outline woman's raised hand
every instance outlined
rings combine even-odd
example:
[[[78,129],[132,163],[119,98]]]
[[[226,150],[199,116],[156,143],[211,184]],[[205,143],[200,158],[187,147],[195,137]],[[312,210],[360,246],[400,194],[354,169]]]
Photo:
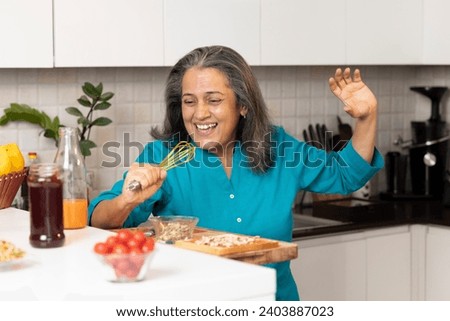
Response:
[[[371,114],[376,112],[377,104],[376,98],[372,92],[361,79],[361,75],[359,69],[355,69],[352,77],[350,68],[346,68],[343,73],[339,67],[336,71],[334,77],[329,78],[329,85],[331,90],[337,98],[338,97],[344,104],[344,110],[353,118],[363,119]]]

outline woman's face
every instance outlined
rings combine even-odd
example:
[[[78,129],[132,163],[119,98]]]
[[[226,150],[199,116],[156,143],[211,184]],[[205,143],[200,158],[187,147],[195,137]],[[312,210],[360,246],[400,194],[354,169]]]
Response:
[[[245,111],[243,107],[237,106],[235,94],[231,88],[225,75],[220,71],[214,68],[204,68],[194,67],[187,70],[182,81],[182,114],[185,127],[190,136],[201,148],[206,149],[220,156],[224,156],[224,148],[236,138],[237,126],[241,115],[244,115]]]

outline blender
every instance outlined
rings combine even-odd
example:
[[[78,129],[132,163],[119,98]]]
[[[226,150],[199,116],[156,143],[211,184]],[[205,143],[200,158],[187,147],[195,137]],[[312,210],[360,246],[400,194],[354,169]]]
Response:
[[[418,197],[442,198],[444,186],[444,180],[446,167],[447,151],[449,137],[446,122],[442,121],[439,111],[439,107],[441,99],[447,91],[448,87],[410,87],[411,90],[427,97],[431,100],[431,117],[426,121],[411,121],[412,137],[412,141],[406,147],[409,151],[410,172],[411,176],[412,194]]]

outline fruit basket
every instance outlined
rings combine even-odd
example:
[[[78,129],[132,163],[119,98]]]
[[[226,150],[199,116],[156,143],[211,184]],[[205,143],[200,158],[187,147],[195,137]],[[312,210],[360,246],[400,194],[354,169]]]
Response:
[[[26,177],[27,172],[25,168],[21,171],[15,172],[0,176],[0,209],[2,209],[10,207],[23,181]]]

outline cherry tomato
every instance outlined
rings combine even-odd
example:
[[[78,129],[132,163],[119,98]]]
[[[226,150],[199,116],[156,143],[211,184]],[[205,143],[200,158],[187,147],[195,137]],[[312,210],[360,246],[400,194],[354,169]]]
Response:
[[[122,258],[114,265],[114,269],[117,277],[125,277],[127,276],[127,272],[130,268],[130,264],[127,258]]]
[[[137,243],[139,247],[142,247],[146,240],[146,236],[145,236],[144,232],[140,231],[136,231],[133,235],[133,241],[134,239]]]
[[[129,249],[129,253],[132,254],[142,254],[143,252],[141,248],[137,247],[130,247]]]
[[[107,263],[108,264],[114,268],[115,269],[117,265],[120,261],[120,258],[119,257],[111,256],[106,256],[105,259]]]
[[[96,243],[94,247],[94,252],[98,254],[104,255],[109,253],[109,249],[106,243],[100,242],[98,243]]]
[[[132,238],[133,238],[133,234],[130,230],[126,229],[121,229],[117,234],[117,236],[116,236],[120,243],[125,244]]]
[[[106,240],[106,242],[105,242],[108,247],[112,249],[117,243],[118,245],[118,240],[116,236],[109,236]]]
[[[137,248],[140,249],[142,245],[133,238],[130,238],[126,244],[129,249]]]
[[[130,251],[134,249],[140,250],[142,253],[141,247],[142,249],[142,245],[138,243],[135,239],[130,239],[127,244],[127,245],[130,250]]]
[[[130,265],[132,265],[137,268],[136,269],[140,270],[143,265],[145,261],[145,257],[142,255],[131,255],[129,258]]]
[[[127,246],[123,244],[119,243],[113,247],[112,252],[114,254],[125,254],[129,253],[129,250]]]
[[[151,252],[154,248],[154,242],[153,238],[147,238],[143,246],[142,247],[142,251],[145,253]]]
[[[138,275],[140,271],[140,267],[137,267],[133,265],[130,265],[128,269],[126,270],[125,275],[130,279],[135,279]]]

